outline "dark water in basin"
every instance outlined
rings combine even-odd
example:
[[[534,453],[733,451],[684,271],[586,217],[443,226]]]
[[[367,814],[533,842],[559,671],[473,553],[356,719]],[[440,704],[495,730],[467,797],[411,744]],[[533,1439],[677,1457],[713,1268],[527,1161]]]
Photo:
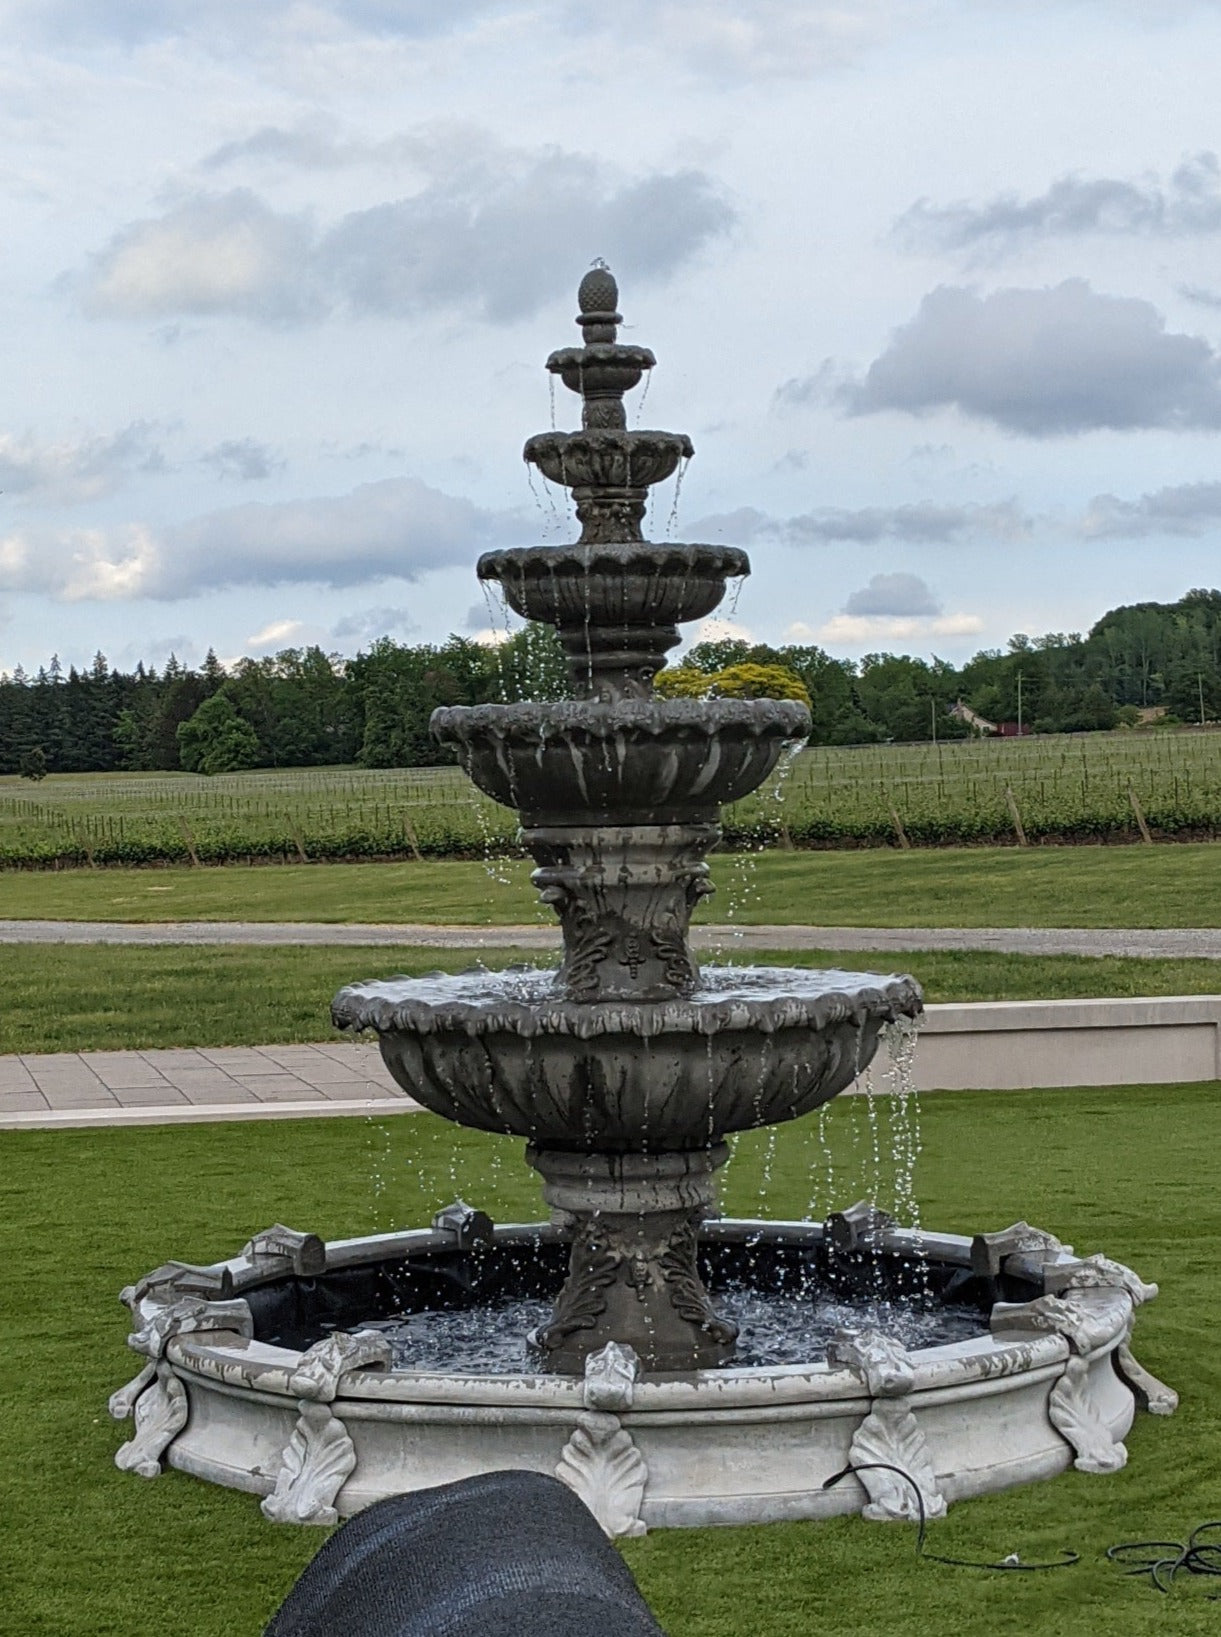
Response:
[[[762,1368],[823,1361],[832,1334],[838,1329],[878,1329],[913,1350],[974,1338],[987,1332],[988,1317],[972,1307],[936,1304],[928,1307],[899,1300],[881,1302],[763,1291],[744,1288],[719,1290],[714,1298],[718,1311],[738,1324],[740,1332],[733,1365]],[[458,1373],[499,1374],[537,1373],[541,1358],[528,1342],[529,1333],[549,1320],[553,1305],[544,1299],[517,1297],[458,1311],[430,1311],[373,1319],[351,1327],[381,1331],[392,1342],[394,1368]]]

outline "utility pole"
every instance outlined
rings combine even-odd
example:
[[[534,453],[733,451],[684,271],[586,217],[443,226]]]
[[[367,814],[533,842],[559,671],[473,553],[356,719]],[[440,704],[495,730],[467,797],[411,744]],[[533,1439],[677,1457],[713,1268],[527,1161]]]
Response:
[[[1019,738],[1022,734],[1022,691],[1023,673],[1019,670],[1016,677],[1017,689],[1017,731]]]
[[[931,714],[932,740],[934,746],[937,742],[937,703],[935,697],[930,699]]]
[[[1197,675],[1200,718],[1200,724],[1203,728],[1205,724],[1205,712],[1204,695],[1202,679],[1202,672],[1198,671]]]

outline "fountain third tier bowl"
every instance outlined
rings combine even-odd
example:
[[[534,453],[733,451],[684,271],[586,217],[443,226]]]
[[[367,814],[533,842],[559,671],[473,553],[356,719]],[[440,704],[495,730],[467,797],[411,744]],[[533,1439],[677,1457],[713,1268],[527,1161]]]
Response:
[[[573,491],[582,536],[575,544],[490,552],[477,567],[519,614],[557,628],[573,694],[566,702],[440,709],[432,725],[482,791],[518,812],[541,898],[558,915],[565,948],[559,969],[376,980],[344,988],[332,1004],[338,1027],[376,1032],[388,1070],[417,1103],[463,1126],[525,1138],[552,1221],[502,1229],[459,1201],[426,1229],[333,1244],[275,1225],[231,1261],[204,1268],[169,1262],[123,1293],[137,1321],[129,1342],[147,1361],[110,1407],[137,1424],[117,1462],[149,1477],[169,1465],[259,1493],[274,1520],[329,1522],[382,1496],[508,1465],[552,1470],[581,1494],[610,1533],[640,1533],[648,1524],[758,1521],[864,1507],[870,1517],[937,1516],[948,1500],[1064,1469],[1114,1470],[1136,1402],[1165,1413],[1175,1397],[1137,1365],[1127,1346],[1135,1307],[1157,1292],[1106,1257],[1081,1258],[1026,1223],[969,1241],[900,1226],[865,1200],[817,1225],[718,1221],[715,1182],[732,1133],[798,1119],[853,1086],[887,1036],[895,1062],[892,1094],[901,1098],[922,997],[912,978],[858,973],[698,967],[689,944],[691,912],[712,888],[706,856],[719,838],[720,807],[757,789],[810,727],[806,708],[789,700],[661,700],[652,689],[682,622],[707,616],[750,563],[737,547],[651,543],[641,536],[649,490],[693,454],[684,434],[627,431],[622,398],[656,362],[647,348],[619,344],[616,282],[599,266],[580,283],[582,345],[553,352],[547,367],[582,398],[582,430],[531,438],[525,459]],[[849,1461],[861,1472],[832,1491],[821,1484]]]

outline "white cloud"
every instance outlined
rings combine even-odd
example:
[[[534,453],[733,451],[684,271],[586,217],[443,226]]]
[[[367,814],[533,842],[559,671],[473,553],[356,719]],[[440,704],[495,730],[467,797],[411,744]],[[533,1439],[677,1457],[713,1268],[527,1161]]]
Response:
[[[855,647],[876,643],[943,637],[954,638],[979,634],[985,627],[981,616],[965,613],[941,615],[934,617],[873,616],[855,615],[845,612],[836,615],[812,632],[813,639],[821,644]],[[809,632],[810,628],[803,624],[789,629]]]
[[[1012,541],[1029,534],[1034,522],[1013,498],[989,503],[920,501],[892,507],[843,508],[825,507],[784,518],[773,518],[751,506],[703,517],[691,526],[691,538],[745,544],[755,540],[779,540],[791,545],[849,542],[867,544],[889,539],[927,544],[974,538]]]
[[[824,508],[787,519],[779,527],[780,536],[792,544],[823,543],[847,541],[863,544],[889,539],[928,544],[959,540],[965,537],[1012,540],[1027,534],[1033,523],[1013,499],[989,503],[920,501],[888,508],[872,507],[856,509]]]
[[[251,650],[281,648],[293,643],[307,628],[303,621],[292,619],[281,619],[269,623],[259,631],[246,639],[246,647]]]
[[[930,7],[913,0],[751,0],[623,0],[613,9],[571,5],[568,15],[574,29],[611,39],[617,53],[637,47],[673,66],[725,83],[752,83],[769,77],[798,78],[847,67],[882,42],[914,11],[926,14]]]
[[[0,491],[44,504],[67,505],[94,501],[118,489],[133,471],[155,472],[164,468],[164,458],[154,436],[153,426],[136,421],[118,433],[42,443],[29,435],[0,434]]]
[[[942,611],[940,602],[923,579],[911,573],[897,572],[874,574],[867,586],[852,593],[845,604],[844,613],[849,616],[884,617],[909,616],[924,617],[940,615]]]
[[[211,467],[220,477],[241,482],[254,482],[267,480],[276,472],[283,469],[286,463],[270,446],[252,437],[224,440],[200,456],[202,463]]]
[[[1096,293],[1084,279],[1069,279],[1052,288],[1002,289],[984,297],[967,288],[941,286],[925,297],[915,317],[893,335],[889,345],[860,380],[838,389],[837,399],[851,416],[896,410],[916,415],[947,407],[1027,436],[1050,436],[1098,429],[1221,428],[1221,360],[1205,338],[1167,332],[1164,319],[1148,301]]]
[[[373,607],[348,614],[335,623],[330,635],[337,640],[356,638],[359,644],[370,643],[384,636],[395,635],[401,638],[416,632],[417,626],[409,610],[399,607]]]
[[[1221,482],[1208,481],[1164,487],[1127,502],[1112,494],[1097,495],[1090,503],[1081,521],[1080,532],[1087,539],[1116,538],[1138,539],[1153,536],[1196,536],[1215,533],[1221,526]]]
[[[565,64],[571,72],[612,51],[620,65],[646,58],[663,62],[672,81],[685,71],[727,84],[769,77],[802,77],[854,65],[903,25],[926,18],[938,8],[929,0],[715,0],[623,0],[614,8],[598,8],[569,1],[542,7],[530,0],[313,0],[167,0],[18,0],[10,7],[27,38],[51,40],[61,50],[65,42],[134,48],[184,42],[209,52],[297,53],[308,60],[357,50],[426,42],[431,35],[477,36],[481,26],[498,42],[506,38]]]
[[[128,48],[172,40],[189,40],[211,51],[223,47],[251,50],[256,45],[299,43],[304,50],[324,48],[351,34],[420,38],[460,28],[483,12],[504,9],[504,0],[447,0],[443,6],[432,0],[311,0],[261,0],[253,6],[246,0],[17,0],[10,10],[31,35],[47,37],[60,47],[66,42],[104,42]]]
[[[1185,159],[1164,186],[1155,179],[1092,178],[1069,174],[1052,183],[1043,194],[1024,199],[1012,192],[998,195],[977,205],[962,200],[942,207],[920,199],[898,218],[893,233],[900,243],[915,249],[954,250],[970,249],[1005,250],[1031,240],[1099,234],[1170,238],[1210,235],[1221,231],[1221,166],[1215,153],[1206,150]]]
[[[38,591],[67,601],[143,597],[173,599],[228,586],[305,582],[341,587],[393,576],[410,579],[454,563],[469,563],[478,550],[521,537],[522,529],[515,512],[489,512],[412,479],[390,479],[360,486],[346,494],[272,504],[252,503],[222,510],[158,530],[139,523],[113,529],[25,530],[0,537],[0,589]]]
[[[99,316],[138,318],[228,312],[266,321],[300,319],[319,309],[307,271],[315,237],[307,217],[278,213],[247,189],[237,189],[222,195],[201,195],[185,200],[160,217],[138,221],[123,229],[97,257],[82,281],[86,312]]]
[[[81,279],[85,311],[97,316],[146,319],[182,314],[231,313],[267,323],[294,323],[340,312],[408,317],[450,308],[495,321],[526,317],[568,288],[573,258],[607,257],[619,273],[642,281],[667,275],[733,226],[735,212],[713,177],[695,168],[626,176],[599,159],[554,147],[525,151],[498,144],[481,131],[429,128],[410,137],[423,183],[415,193],[348,213],[322,232],[302,213],[280,213],[247,188],[186,198],[158,217],[121,229]],[[553,240],[559,222],[572,253],[557,257]]]

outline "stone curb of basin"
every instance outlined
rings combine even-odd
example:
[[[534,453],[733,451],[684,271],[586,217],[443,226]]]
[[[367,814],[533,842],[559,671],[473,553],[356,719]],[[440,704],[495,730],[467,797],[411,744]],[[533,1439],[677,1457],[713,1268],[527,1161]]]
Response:
[[[989,1090],[1221,1082],[1221,995],[1202,996],[939,1004],[927,1008],[915,1055],[914,1078],[918,1090]],[[271,1063],[251,1079],[251,1048],[219,1048],[208,1052],[214,1099],[191,1092],[194,1102],[158,1104],[149,1078],[162,1078],[162,1061],[175,1053],[92,1053],[0,1058],[0,1129],[157,1125],[254,1119],[416,1113],[419,1106],[403,1095],[370,1047],[339,1044],[260,1049],[291,1063],[302,1097],[293,1097],[291,1084],[274,1100],[252,1100]],[[120,1056],[138,1061],[131,1100],[125,1104],[123,1088],[110,1089],[89,1068]],[[98,1100],[93,1104],[78,1080],[65,1079],[65,1060],[98,1085]],[[343,1057],[348,1053],[361,1054],[350,1068]],[[312,1074],[308,1064],[316,1055],[320,1072]]]
[[[492,1377],[392,1367],[389,1342],[376,1331],[337,1332],[303,1352],[258,1340],[249,1297],[270,1280],[353,1271],[387,1260],[452,1248],[452,1234],[424,1229],[326,1244],[278,1226],[253,1239],[241,1256],[205,1269],[170,1263],[122,1293],[134,1319],[129,1344],[143,1360],[136,1376],[110,1398],[111,1415],[136,1423],[115,1464],[151,1479],[169,1467],[262,1497],[262,1511],[275,1522],[332,1524],[384,1496],[507,1465],[554,1473],[578,1492],[609,1535],[641,1535],[649,1528],[817,1518],[857,1510],[879,1519],[915,1518],[917,1505],[907,1487],[875,1472],[827,1488],[848,1463],[888,1462],[914,1476],[928,1517],[941,1516],[950,1502],[1064,1471],[1113,1472],[1127,1460],[1123,1443],[1138,1405],[1169,1415],[1178,1398],[1132,1359],[1129,1343],[1136,1308],[1158,1293],[1125,1267],[1098,1256],[1082,1259],[1053,1237],[1023,1223],[977,1239],[890,1227],[882,1236],[893,1251],[976,1272],[981,1250],[1002,1271],[1016,1266],[1043,1296],[992,1307],[990,1335],[910,1353],[875,1332],[837,1332],[827,1362],[771,1368],[736,1368],[639,1379],[634,1354],[613,1344],[587,1362],[584,1378],[521,1374]],[[706,1225],[708,1234],[787,1234],[820,1241],[822,1224],[720,1221]],[[493,1229],[505,1241],[555,1234],[556,1229],[534,1223]]]

